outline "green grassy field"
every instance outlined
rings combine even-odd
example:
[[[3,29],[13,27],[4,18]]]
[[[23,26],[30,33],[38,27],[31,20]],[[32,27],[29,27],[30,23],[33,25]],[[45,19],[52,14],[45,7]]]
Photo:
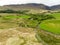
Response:
[[[56,19],[60,19],[60,13],[53,13],[49,15],[53,15]]]
[[[60,34],[60,20],[49,20],[47,21],[46,21],[40,24],[40,28],[44,29],[45,30],[53,33]]]
[[[52,20],[47,20],[45,21],[40,24],[40,28],[45,30],[56,34],[60,34],[60,13],[54,13],[49,15],[53,15],[56,19]]]

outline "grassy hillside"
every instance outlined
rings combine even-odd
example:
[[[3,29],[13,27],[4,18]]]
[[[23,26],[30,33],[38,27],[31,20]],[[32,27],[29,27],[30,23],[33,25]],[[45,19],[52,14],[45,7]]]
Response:
[[[60,13],[53,13],[49,15],[53,15],[58,21],[60,18]]]
[[[45,30],[56,34],[60,34],[60,20],[50,20],[46,21],[45,20],[42,24],[41,22],[40,28],[44,29]]]
[[[49,15],[53,15],[56,19],[52,20],[47,20],[40,24],[40,28],[44,29],[45,30],[56,34],[60,34],[60,13],[53,13]]]

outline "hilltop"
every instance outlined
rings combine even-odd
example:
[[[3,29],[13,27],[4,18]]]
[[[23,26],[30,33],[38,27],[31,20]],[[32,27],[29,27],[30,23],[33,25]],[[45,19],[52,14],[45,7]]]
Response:
[[[15,4],[9,5],[0,6],[0,10],[5,9],[10,9],[17,10],[26,9],[31,10],[29,9],[39,10],[41,9],[45,10],[49,10],[49,7],[43,4],[30,3],[26,4],[17,4],[13,5]]]
[[[14,4],[8,5],[0,6],[0,10],[8,9],[19,10],[25,10],[23,9],[28,10],[33,10],[31,9],[38,10],[60,10],[60,5],[49,6],[42,4],[32,3],[29,3],[25,4]]]

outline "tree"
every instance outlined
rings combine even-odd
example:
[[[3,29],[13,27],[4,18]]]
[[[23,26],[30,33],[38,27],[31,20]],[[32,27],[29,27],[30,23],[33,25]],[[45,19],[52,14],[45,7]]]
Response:
[[[16,13],[16,11],[9,9],[5,10],[1,10],[0,13]]]

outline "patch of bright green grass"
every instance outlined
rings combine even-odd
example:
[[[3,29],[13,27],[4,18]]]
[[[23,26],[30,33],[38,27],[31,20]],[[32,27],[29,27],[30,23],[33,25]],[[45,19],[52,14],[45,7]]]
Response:
[[[47,20],[49,21],[45,21],[40,24],[40,28],[45,30],[56,34],[60,34],[60,20]]]
[[[27,19],[31,17],[28,15],[22,15],[18,17],[23,18]]]
[[[56,19],[60,19],[60,13],[51,13],[53,14],[49,14],[55,17]]]
[[[13,19],[17,18],[17,16],[11,15],[6,15],[8,16],[3,16],[2,19],[7,20]]]

